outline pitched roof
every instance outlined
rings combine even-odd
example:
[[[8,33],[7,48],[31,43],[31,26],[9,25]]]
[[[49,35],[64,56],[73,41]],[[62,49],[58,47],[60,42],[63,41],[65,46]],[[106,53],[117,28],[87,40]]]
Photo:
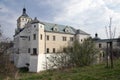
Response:
[[[79,30],[76,29],[70,26],[63,25],[51,23],[45,22],[43,22],[39,21],[35,16],[35,19],[33,21],[32,19],[30,23],[29,21],[30,24],[39,23],[43,24],[45,27],[45,31],[50,32],[62,33],[67,34],[78,34],[89,35],[91,35],[87,33],[79,29]],[[16,33],[16,34],[20,34],[18,33],[21,32],[23,30],[24,30],[25,27],[19,31],[20,32]],[[54,31],[53,29],[54,27],[57,28],[57,31]],[[68,31],[67,33],[65,29],[69,30]]]
[[[77,31],[76,29],[76,34],[78,34],[89,35],[89,34],[79,29]]]
[[[115,39],[102,39],[94,41],[96,42],[107,42],[111,41],[116,42],[118,41],[118,38],[113,38]]]
[[[36,23],[40,23],[40,22],[37,18],[36,16],[33,21],[32,19],[30,23],[32,24]]]
[[[45,31],[52,32],[53,32],[53,28],[56,27],[57,27],[58,31],[56,32],[62,33],[66,33],[65,30],[67,27],[69,30],[68,34],[80,34],[89,35],[89,34],[79,29],[79,33],[77,33],[77,29],[73,28],[74,27],[64,25],[56,24],[52,23],[42,22],[45,26]]]
[[[61,33],[65,33],[65,29],[68,28],[69,28],[69,33],[74,34],[76,33],[71,29],[73,28],[63,25],[56,24],[44,22],[43,23],[45,26],[45,31],[53,32],[53,28],[56,27],[57,27],[58,31],[57,32]]]

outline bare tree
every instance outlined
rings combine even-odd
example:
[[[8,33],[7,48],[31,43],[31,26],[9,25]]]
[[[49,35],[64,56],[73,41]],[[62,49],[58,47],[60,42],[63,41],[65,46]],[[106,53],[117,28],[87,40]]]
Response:
[[[7,54],[8,48],[9,50],[12,46],[13,48],[13,43],[9,41],[8,42],[8,38],[4,38],[4,41],[3,38],[4,36],[2,34],[2,30],[0,26],[0,78],[7,80],[10,78],[12,79],[16,79],[18,72],[17,68],[14,68],[16,67],[12,64],[14,63],[11,63],[10,59],[9,61],[9,54]]]
[[[112,39],[114,39],[116,31],[116,29],[115,27],[112,32],[112,28],[112,18],[110,16],[110,22],[108,27],[109,28],[105,27],[106,29],[106,33],[107,37],[109,40],[107,43],[106,56],[106,67],[109,67],[109,58],[108,58],[110,55],[110,67],[113,68],[113,43]]]

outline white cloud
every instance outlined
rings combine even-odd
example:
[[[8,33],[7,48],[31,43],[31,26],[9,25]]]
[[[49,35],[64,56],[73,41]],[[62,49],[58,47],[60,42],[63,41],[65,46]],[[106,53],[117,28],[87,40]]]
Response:
[[[11,9],[7,6],[3,4],[0,4],[0,6],[2,9],[0,11],[1,15],[0,13],[0,24],[2,27],[3,31],[3,35],[7,37],[13,38],[15,27],[16,29],[16,22],[18,15],[19,14],[15,11]]]
[[[108,2],[107,0],[69,0],[65,6],[64,4],[64,7],[62,11],[54,17],[54,22],[66,24],[73,25],[75,25],[77,29],[78,28],[82,29],[89,33],[93,35],[97,32],[98,32],[100,37],[105,38],[106,38],[105,26],[108,26],[109,22],[109,17],[113,17],[114,18],[113,23],[114,23],[113,26],[116,25],[117,25],[116,36],[117,37],[119,36],[118,31],[120,30],[118,26],[120,26],[119,22],[120,20],[120,13],[116,12],[113,10],[109,8],[108,8],[107,4],[112,4],[117,5],[120,1],[116,0],[112,0]]]
[[[39,8],[38,7],[43,7],[43,8],[44,11],[44,9],[46,10],[48,8],[44,8],[45,7],[52,8],[52,9],[51,13],[55,13],[55,14],[51,22],[62,24],[76,26],[74,27],[79,28],[93,35],[92,36],[97,32],[101,38],[106,38],[105,27],[106,26],[108,26],[109,22],[109,17],[113,17],[113,24],[112,26],[117,28],[116,31],[116,38],[119,35],[120,31],[119,32],[120,28],[120,9],[120,0],[36,0],[32,3],[38,6],[32,6],[31,7]],[[16,28],[16,19],[19,17],[20,13],[16,12],[13,8],[9,8],[9,6],[2,4],[0,4],[0,7],[4,8],[1,10],[0,11],[1,12],[0,17],[0,21],[5,27],[6,28],[12,27],[9,32],[8,29],[5,29],[6,34],[8,31],[11,35],[11,37],[14,33],[14,28]],[[12,0],[12,4],[20,4],[14,1],[16,0]],[[11,2],[8,0],[6,0],[6,2]],[[49,13],[47,16],[49,17]],[[35,12],[37,11],[32,11]],[[45,20],[48,21],[50,20]],[[36,16],[35,14],[34,16]],[[39,11],[38,12],[39,14]],[[32,15],[32,12],[31,13]]]

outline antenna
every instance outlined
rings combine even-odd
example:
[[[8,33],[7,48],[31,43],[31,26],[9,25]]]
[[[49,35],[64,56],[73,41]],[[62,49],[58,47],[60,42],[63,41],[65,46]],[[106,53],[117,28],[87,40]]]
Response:
[[[23,5],[25,9],[25,6],[26,0],[24,0],[24,4]]]

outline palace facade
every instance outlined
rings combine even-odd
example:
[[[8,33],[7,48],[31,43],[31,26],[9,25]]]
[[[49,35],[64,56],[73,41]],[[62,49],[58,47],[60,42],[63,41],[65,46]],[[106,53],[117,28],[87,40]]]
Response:
[[[39,72],[43,70],[45,70],[45,65],[43,65],[46,61],[46,55],[48,58],[51,53],[56,53],[61,49],[69,45],[75,40],[77,39],[81,43],[87,38],[91,35],[79,29],[75,29],[75,28],[70,26],[62,25],[51,23],[39,21],[36,17],[34,19],[30,18],[26,12],[26,10],[24,7],[23,10],[22,14],[17,20],[17,27],[15,31],[14,40],[14,64],[19,68],[24,67],[28,67],[30,72]]]

